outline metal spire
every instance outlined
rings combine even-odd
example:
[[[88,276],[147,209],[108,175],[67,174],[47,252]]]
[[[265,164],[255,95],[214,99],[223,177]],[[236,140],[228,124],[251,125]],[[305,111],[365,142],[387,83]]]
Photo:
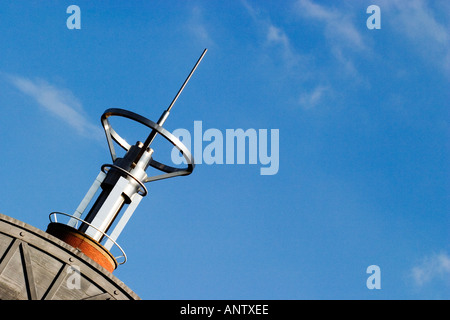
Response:
[[[116,108],[106,110],[100,118],[105,132],[113,163],[102,165],[100,173],[73,215],[68,224],[72,228],[82,236],[86,236],[100,245],[102,241],[106,240],[102,248],[109,251],[114,244],[122,251],[122,256],[126,262],[126,256],[124,252],[116,242],[117,238],[143,197],[149,193],[144,183],[184,175],[189,175],[195,167],[194,160],[190,152],[180,141],[168,131],[162,127],[168,117],[173,106],[207,52],[207,48],[204,50],[167,109],[162,114],[157,123],[130,111]],[[133,120],[152,129],[144,143],[139,141],[134,145],[130,145],[113,129],[108,120],[110,116],[119,116]],[[170,142],[183,154],[187,164],[186,168],[176,168],[161,163],[153,159],[153,151],[150,147],[158,133]],[[160,175],[148,177],[146,171],[150,165],[164,173]],[[127,151],[123,158],[117,157],[114,147],[114,141],[121,147]],[[85,218],[81,218],[100,187],[101,192],[87,214]],[[126,206],[125,210],[109,235],[107,233],[112,226],[119,214]],[[57,214],[68,215],[63,213],[52,213],[51,216]]]

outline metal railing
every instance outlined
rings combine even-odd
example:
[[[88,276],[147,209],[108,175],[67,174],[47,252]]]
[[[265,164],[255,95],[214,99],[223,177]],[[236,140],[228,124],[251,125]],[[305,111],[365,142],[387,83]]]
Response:
[[[125,263],[126,263],[127,259],[126,253],[125,252],[117,242],[104,232],[100,230],[96,227],[82,219],[73,215],[61,212],[53,212],[49,214],[49,218],[50,222],[58,223],[57,219],[57,215],[63,215],[77,220],[95,229],[99,232],[109,240],[121,251],[122,255],[121,256],[113,257],[117,260],[116,261],[121,258],[123,258],[123,261],[119,262],[117,262],[119,266]],[[52,216],[54,217],[54,221],[52,220]]]

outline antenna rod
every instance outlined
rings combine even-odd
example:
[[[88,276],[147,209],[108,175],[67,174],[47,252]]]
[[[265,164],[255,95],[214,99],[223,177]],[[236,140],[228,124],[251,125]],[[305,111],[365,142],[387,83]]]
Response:
[[[179,96],[188,82],[198,66],[203,58],[207,51],[206,47],[203,52],[199,58],[186,79],[169,106],[163,113],[157,123],[160,126],[162,126],[166,120],[169,115],[170,111],[177,100]],[[153,141],[157,134],[157,130],[152,130],[151,132],[144,143],[143,146],[140,151],[136,158],[135,163],[137,163],[145,151],[150,145]]]
[[[193,74],[203,58],[207,51],[207,48],[205,48],[203,52],[199,58],[195,65],[181,87],[169,106],[166,111],[169,112],[171,112],[170,111],[181,93]],[[161,124],[157,123],[160,125],[163,125]]]

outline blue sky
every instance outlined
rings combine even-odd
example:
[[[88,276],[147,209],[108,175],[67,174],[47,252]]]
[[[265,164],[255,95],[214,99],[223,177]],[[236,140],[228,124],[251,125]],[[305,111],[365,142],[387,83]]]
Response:
[[[205,47],[209,51],[176,104],[164,127],[170,131],[181,128],[192,131],[195,121],[202,121],[203,129],[216,128],[225,134],[226,129],[279,129],[279,171],[274,175],[260,175],[261,164],[200,164],[190,176],[150,183],[148,192],[117,242],[127,251],[128,261],[113,273],[144,299],[450,299],[449,195],[450,3],[444,0],[319,1],[315,0],[267,1],[196,1],[17,1],[0,4],[0,142],[1,154],[0,179],[1,201],[0,212],[45,230],[52,210],[73,213],[104,163],[111,162],[99,117],[107,108],[125,108],[155,121],[166,108]],[[129,143],[145,139],[147,132],[133,123],[116,121]],[[374,4],[381,8],[381,29],[368,30],[366,7]],[[68,5],[79,5],[81,12],[81,30],[66,28]],[[368,290],[366,268],[376,264],[381,270],[381,289]],[[154,153],[170,159],[171,146],[162,144]]]

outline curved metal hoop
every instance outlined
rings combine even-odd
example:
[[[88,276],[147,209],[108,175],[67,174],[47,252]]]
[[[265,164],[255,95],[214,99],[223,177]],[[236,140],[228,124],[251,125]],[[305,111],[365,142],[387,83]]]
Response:
[[[49,214],[49,218],[50,222],[58,222],[56,217],[58,216],[56,215],[64,215],[77,220],[88,225],[93,228],[100,232],[103,236],[107,237],[121,252],[122,256],[115,257],[116,261],[119,258],[124,258],[124,261],[120,262],[121,263],[118,262],[119,265],[126,263],[127,259],[125,252],[116,241],[115,241],[108,235],[100,230],[96,227],[91,224],[80,218],[66,213],[60,212],[53,212]],[[52,214],[55,218],[55,221],[52,220]]]
[[[176,147],[182,154],[186,160],[187,164],[187,168],[177,168],[163,164],[155,160],[151,159],[149,165],[167,174],[159,175],[153,177],[149,177],[143,182],[148,182],[160,180],[177,176],[188,175],[192,172],[195,166],[193,157],[187,148],[180,140],[165,129],[152,121],[138,114],[127,110],[116,108],[106,109],[101,118],[101,121],[104,128],[111,155],[113,161],[117,158],[113,144],[113,140],[118,143],[121,147],[127,151],[132,147],[112,128],[108,120],[109,117],[114,116],[124,117],[140,123],[154,130],[155,130]]]
[[[102,164],[101,170],[102,172],[107,173],[107,171],[105,171],[106,166],[107,167],[116,169],[127,175],[133,179],[139,184],[143,191],[139,194],[143,197],[145,197],[148,193],[147,189],[143,183],[138,179],[130,173],[124,169],[115,165],[109,164],[104,164],[103,166]]]

